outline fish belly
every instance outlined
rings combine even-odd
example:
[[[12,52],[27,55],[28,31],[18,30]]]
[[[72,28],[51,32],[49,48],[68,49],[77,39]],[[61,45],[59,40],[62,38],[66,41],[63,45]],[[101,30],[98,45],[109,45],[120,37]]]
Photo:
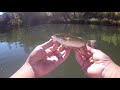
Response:
[[[62,44],[66,46],[72,47],[76,47],[79,48],[85,46],[85,44],[80,43],[68,42],[59,42]]]

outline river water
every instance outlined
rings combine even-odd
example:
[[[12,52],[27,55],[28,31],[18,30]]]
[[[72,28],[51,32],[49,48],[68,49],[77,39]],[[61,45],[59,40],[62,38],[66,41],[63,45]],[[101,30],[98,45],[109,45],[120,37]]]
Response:
[[[105,26],[89,25],[68,24],[67,24],[45,24],[37,26],[26,28],[22,28],[5,32],[2,30],[0,30],[0,78],[8,78],[14,73],[23,65],[26,60],[28,56],[31,52],[36,46],[45,42],[49,40],[53,34],[59,33],[63,33],[72,34],[73,36],[77,36],[82,37],[86,39],[89,39],[96,40],[95,48],[100,49],[104,52],[111,57],[116,64],[120,65],[120,27]],[[74,54],[73,50],[67,61],[66,61],[52,72],[42,78],[87,78],[87,77],[83,72],[80,66],[75,59]]]

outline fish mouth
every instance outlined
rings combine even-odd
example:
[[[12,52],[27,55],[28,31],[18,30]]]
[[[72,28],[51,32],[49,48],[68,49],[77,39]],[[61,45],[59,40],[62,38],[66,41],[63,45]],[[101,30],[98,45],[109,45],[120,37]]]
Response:
[[[57,37],[54,35],[50,37],[55,38]]]
[[[52,37],[51,35],[53,42],[57,41],[57,38],[54,34]]]

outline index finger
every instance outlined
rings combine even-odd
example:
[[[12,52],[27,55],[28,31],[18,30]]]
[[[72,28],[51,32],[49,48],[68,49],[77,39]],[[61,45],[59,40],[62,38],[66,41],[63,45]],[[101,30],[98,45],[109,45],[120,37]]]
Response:
[[[96,49],[95,49],[91,47],[87,44],[86,43],[87,50],[91,52],[92,54],[98,52],[100,50]]]
[[[41,45],[42,48],[46,49],[52,46],[53,44],[53,40],[51,38],[50,40],[42,44]]]
[[[82,65],[84,61],[84,60],[81,53],[80,52],[78,48],[73,48],[73,49],[75,53],[75,57],[79,64]]]
[[[57,63],[56,61],[56,64],[57,66],[64,62],[66,60],[67,60],[68,57],[70,53],[71,49],[72,48],[66,48],[64,51],[60,52],[61,56],[62,57],[58,56],[57,56],[59,59]]]

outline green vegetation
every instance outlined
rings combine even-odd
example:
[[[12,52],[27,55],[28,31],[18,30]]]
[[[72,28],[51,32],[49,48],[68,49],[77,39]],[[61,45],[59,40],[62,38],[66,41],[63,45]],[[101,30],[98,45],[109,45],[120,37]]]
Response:
[[[14,28],[22,26],[32,26],[42,24],[49,24],[47,23],[60,24],[62,23],[66,24],[70,23],[75,24],[91,24],[108,25],[120,26],[120,12],[4,12],[4,14],[0,16],[0,29],[4,29],[3,28],[7,29]]]

